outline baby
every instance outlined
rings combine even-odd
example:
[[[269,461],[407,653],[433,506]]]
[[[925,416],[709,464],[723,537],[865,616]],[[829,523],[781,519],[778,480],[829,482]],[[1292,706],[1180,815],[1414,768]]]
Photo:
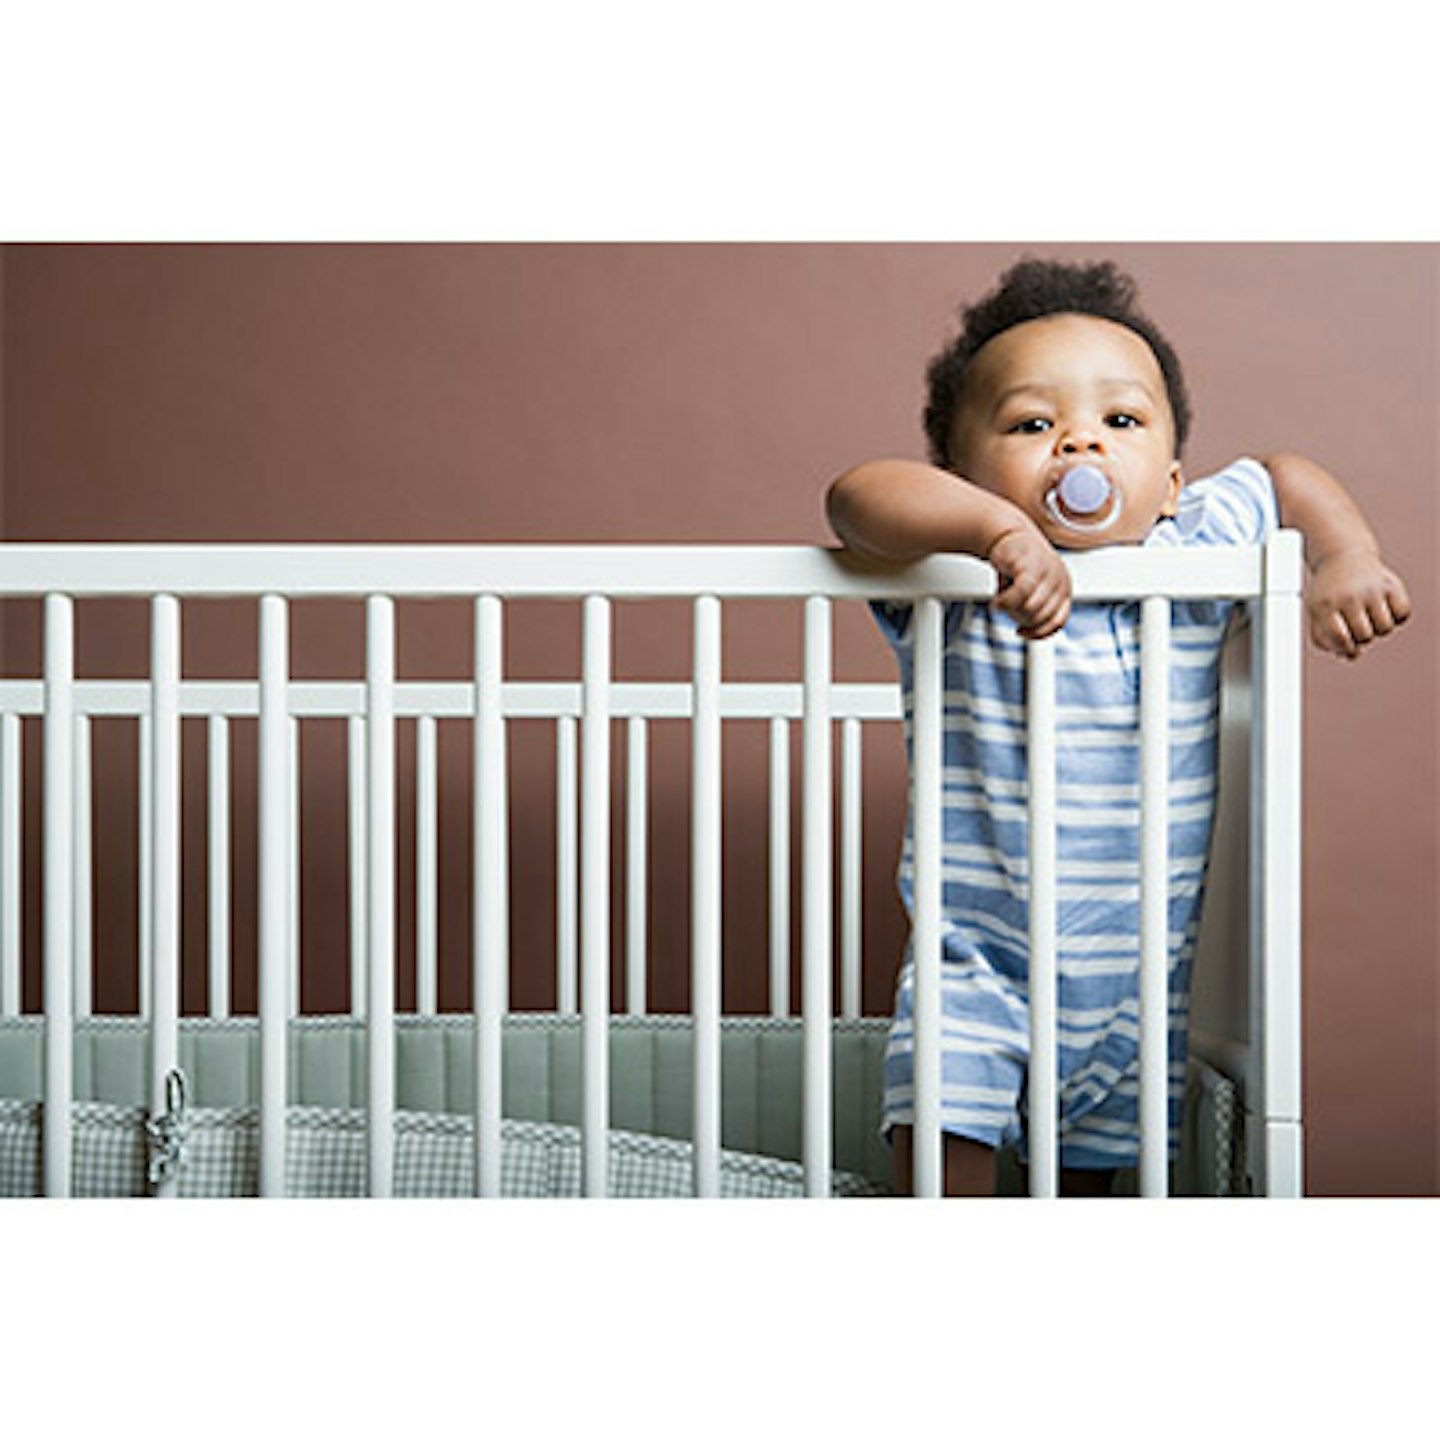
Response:
[[[1058,707],[1058,1021],[1061,1194],[1108,1194],[1115,1172],[1138,1158],[1138,604],[1071,604],[1069,573],[1058,551],[1119,544],[1179,547],[1260,544],[1278,524],[1300,530],[1305,540],[1310,635],[1319,648],[1349,659],[1408,619],[1411,603],[1354,501],[1323,468],[1291,453],[1237,461],[1218,474],[1186,483],[1180,463],[1190,411],[1177,355],[1136,305],[1133,282],[1108,263],[1080,267],[1027,259],[1006,272],[995,291],[964,311],[962,333],[931,363],[925,423],[932,462],[869,461],[842,474],[828,491],[829,520],[845,547],[868,558],[901,564],[941,550],[984,557],[999,575],[995,602],[949,604],[944,623],[941,1120],[946,1194],[993,1194],[997,1148],[1025,1149],[1028,930],[1023,640],[1055,636]],[[1214,808],[1220,655],[1232,605],[1225,601],[1173,604],[1170,823],[1170,1062],[1171,1155],[1178,1144],[1190,972]],[[909,1194],[914,1116],[912,1077],[913,966],[902,967],[887,1055],[884,1124],[894,1146],[896,1191]],[[875,615],[897,655],[910,730],[913,643],[911,606],[875,604]],[[914,900],[908,835],[898,878],[907,909]]]

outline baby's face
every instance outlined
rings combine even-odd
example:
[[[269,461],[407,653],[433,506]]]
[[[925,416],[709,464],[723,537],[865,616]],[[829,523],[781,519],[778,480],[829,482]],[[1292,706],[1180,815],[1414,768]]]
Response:
[[[1174,423],[1160,366],[1145,340],[1121,324],[1089,316],[1061,314],[1026,322],[1000,334],[983,347],[973,363],[955,425],[953,451],[961,476],[1017,504],[1056,545],[1073,549],[1141,542],[1161,516],[1174,515],[1183,480],[1175,449]],[[1064,525],[1047,501],[1061,475],[1082,464],[1102,471],[1123,501],[1113,522],[1091,531]]]

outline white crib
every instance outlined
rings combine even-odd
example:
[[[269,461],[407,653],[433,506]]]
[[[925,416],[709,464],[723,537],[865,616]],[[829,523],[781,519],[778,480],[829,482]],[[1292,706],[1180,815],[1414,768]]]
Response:
[[[6,1051],[36,1055],[39,1190],[72,1194],[77,1129],[76,1064],[94,1072],[108,1035],[142,1031],[155,1195],[182,1194],[182,1034],[193,1066],[198,1020],[181,1015],[181,717],[208,725],[209,1011],[218,1034],[229,1018],[230,725],[258,724],[258,1003],[252,1029],[255,1173],[261,1196],[287,1193],[287,1141],[294,1140],[302,953],[297,937],[297,724],[321,716],[350,726],[349,834],[351,972],[347,1049],[365,1192],[396,1194],[397,1056],[418,1016],[459,1040],[460,1079],[467,1192],[502,1194],[502,1160],[518,1142],[511,1047],[527,1019],[510,1013],[509,819],[512,811],[506,741],[516,719],[544,717],[556,726],[558,1024],[576,1070],[575,1141],[582,1193],[606,1195],[621,1138],[612,1106],[618,1040],[646,1012],[647,725],[681,719],[690,729],[691,1009],[651,1028],[684,1034],[687,1190],[717,1196],[735,1161],[722,1144],[723,1079],[740,1025],[721,1014],[721,730],[729,719],[770,725],[769,831],[770,1017],[798,1049],[796,1187],[809,1197],[836,1194],[836,1126],[872,1126],[849,1081],[838,1096],[834,1057],[863,1031],[871,1048],[859,1089],[875,1086],[874,1043],[885,1020],[860,1016],[862,964],[894,968],[895,955],[861,957],[861,728],[899,721],[896,687],[834,681],[831,607],[877,597],[918,601],[914,751],[917,993],[915,1193],[940,1193],[938,972],[941,598],[993,595],[990,567],[964,557],[935,557],[901,570],[868,569],[836,551],[783,547],[164,546],[19,544],[0,547],[0,596],[43,600],[42,674],[0,680],[0,1073]],[[1246,601],[1250,641],[1230,644],[1222,718],[1222,799],[1196,984],[1191,1048],[1238,1087],[1245,1113],[1244,1191],[1280,1197],[1301,1194],[1299,881],[1301,556],[1297,536],[1282,531],[1263,549],[1196,554],[1116,549],[1070,557],[1077,598],[1137,601],[1142,607],[1141,1194],[1167,1194],[1166,1035],[1166,695],[1170,599],[1226,596]],[[139,1016],[123,1023],[92,1014],[94,836],[89,727],[106,716],[138,721],[141,818],[135,858],[140,904]],[[1028,650],[1032,908],[1031,1193],[1055,1194],[1053,652],[1043,641]],[[465,1016],[437,1016],[434,952],[436,723],[467,723],[473,742],[473,1006]],[[692,674],[685,682],[621,683],[612,674],[612,602],[660,598],[690,602]],[[803,608],[803,666],[795,680],[776,684],[726,682],[720,670],[724,605],[761,597]],[[184,679],[180,659],[182,605],[221,596],[259,601],[258,673],[243,682]],[[444,682],[396,679],[395,603],[417,597],[473,602],[474,667]],[[544,599],[578,603],[583,631],[581,673],[565,683],[508,679],[503,641],[506,606]],[[140,680],[77,678],[73,606],[100,597],[144,598],[150,609],[150,675]],[[365,674],[333,682],[291,680],[288,607],[324,596],[365,606]],[[396,727],[414,724],[417,861],[416,1017],[396,1015]],[[43,750],[42,1004],[22,1004],[22,721],[29,719]],[[800,1016],[788,1017],[791,825],[799,839]],[[612,867],[623,865],[625,1014],[617,1016],[612,989]],[[612,844],[612,748],[625,722],[624,844]],[[800,726],[801,805],[790,814],[790,726]],[[894,850],[870,845],[862,861],[891,881]],[[837,846],[834,732],[841,736]]]

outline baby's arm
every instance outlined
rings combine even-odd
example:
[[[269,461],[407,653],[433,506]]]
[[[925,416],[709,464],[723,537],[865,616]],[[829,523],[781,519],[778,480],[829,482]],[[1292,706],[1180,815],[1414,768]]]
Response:
[[[1410,617],[1411,603],[1402,580],[1382,562],[1379,543],[1355,502],[1338,482],[1320,466],[1300,456],[1284,453],[1261,458],[1273,481],[1282,525],[1299,530],[1305,538],[1306,559],[1311,575],[1306,599],[1312,640],[1320,648],[1352,660],[1358,657],[1362,647],[1388,634]]]
[[[1070,574],[1052,545],[1029,517],[1013,504],[949,472],[912,460],[879,460],[864,463],[844,473],[831,485],[827,498],[827,515],[838,538],[857,555],[893,563],[907,563],[937,551],[975,555],[993,565],[1001,580],[995,607],[1013,616],[1025,638],[1040,639],[1062,628],[1070,609]]]

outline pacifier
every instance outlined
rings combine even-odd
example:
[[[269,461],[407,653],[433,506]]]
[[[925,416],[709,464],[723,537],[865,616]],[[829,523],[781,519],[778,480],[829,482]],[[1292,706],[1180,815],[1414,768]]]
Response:
[[[1093,533],[1109,529],[1119,518],[1123,509],[1123,494],[1102,470],[1092,465],[1079,465],[1065,472],[1045,494],[1045,504],[1048,512],[1058,523],[1076,532]]]

